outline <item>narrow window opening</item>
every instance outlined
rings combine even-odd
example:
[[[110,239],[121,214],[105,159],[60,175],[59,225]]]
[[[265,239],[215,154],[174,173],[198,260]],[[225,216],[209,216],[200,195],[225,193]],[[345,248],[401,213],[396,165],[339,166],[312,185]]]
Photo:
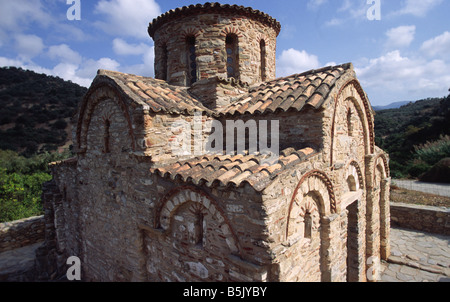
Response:
[[[195,228],[194,233],[195,231],[194,237],[195,245],[200,246],[198,247],[203,247],[204,243],[204,217],[203,213],[197,213],[196,218],[195,224]]]
[[[231,34],[226,36],[226,46],[227,62],[226,67],[227,65],[227,74],[228,78],[234,78],[238,79],[239,77],[239,64],[238,43],[238,39],[236,35]]]
[[[347,126],[348,136],[353,136],[353,128],[352,117],[352,113],[350,109],[349,109],[347,113]]]
[[[197,82],[197,73],[196,52],[196,41],[195,36],[189,36],[186,38],[187,52],[186,50],[188,67],[187,69],[188,73],[187,78],[187,86],[189,86]]]
[[[266,81],[266,44],[264,40],[261,40],[260,43],[260,59],[261,63],[260,70],[260,76],[262,81]]]
[[[107,120],[105,120],[104,129],[104,153],[110,153],[110,122],[107,118]]]
[[[312,235],[312,216],[310,213],[306,213],[304,219],[304,237],[308,239],[311,239]]]

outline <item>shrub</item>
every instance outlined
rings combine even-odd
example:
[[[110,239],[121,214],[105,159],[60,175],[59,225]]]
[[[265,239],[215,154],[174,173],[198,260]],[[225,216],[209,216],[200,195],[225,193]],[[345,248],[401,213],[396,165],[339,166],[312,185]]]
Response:
[[[51,175],[46,173],[37,173],[30,175],[24,175],[16,173],[7,174],[5,169],[0,169],[0,222],[12,221],[42,214],[43,209],[42,208],[41,198],[42,190],[42,184],[51,179]]]
[[[432,142],[428,142],[422,145],[415,146],[415,158],[420,160],[426,163],[431,166],[435,165],[438,162],[442,159],[450,156],[450,136],[446,135],[441,137],[439,140]]]

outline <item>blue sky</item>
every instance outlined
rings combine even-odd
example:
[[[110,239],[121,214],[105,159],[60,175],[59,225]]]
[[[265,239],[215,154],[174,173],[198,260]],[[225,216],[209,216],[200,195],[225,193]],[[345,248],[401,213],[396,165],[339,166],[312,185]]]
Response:
[[[277,76],[284,76],[328,65],[353,62],[358,76],[373,105],[384,105],[395,101],[416,100],[421,98],[446,96],[450,87],[450,1],[444,0],[270,0],[236,0],[217,2],[249,6],[269,14],[281,23],[282,29],[277,42]],[[191,4],[205,3],[181,0],[78,0],[81,5],[81,20],[67,20],[67,10],[73,5],[64,0],[0,0],[0,66],[15,66],[57,76],[87,86],[92,82],[97,70],[101,68],[147,76],[154,76],[153,65],[154,55],[153,42],[146,32],[148,23],[154,18],[170,9]],[[376,2],[380,3],[379,20],[369,20],[367,12],[372,11]]]

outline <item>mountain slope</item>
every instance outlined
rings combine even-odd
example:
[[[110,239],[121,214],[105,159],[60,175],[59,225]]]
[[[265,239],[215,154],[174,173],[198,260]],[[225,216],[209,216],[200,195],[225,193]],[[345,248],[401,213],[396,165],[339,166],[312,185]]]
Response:
[[[57,77],[49,76],[13,67],[0,68],[0,149],[9,149],[29,156],[37,152],[55,150],[59,147],[70,145],[70,119],[75,112],[78,103],[86,92],[87,89],[69,81],[65,81]]]
[[[414,102],[396,109],[376,111],[375,120],[376,144],[388,152],[391,159],[391,169],[394,178],[397,177],[417,176],[419,162],[415,160],[415,147],[430,142],[439,140],[441,136],[450,134],[450,95],[445,98],[431,98]]]
[[[401,107],[410,103],[410,101],[403,101],[401,102],[395,102],[385,106],[372,106],[372,108],[376,111],[391,109],[397,109]]]

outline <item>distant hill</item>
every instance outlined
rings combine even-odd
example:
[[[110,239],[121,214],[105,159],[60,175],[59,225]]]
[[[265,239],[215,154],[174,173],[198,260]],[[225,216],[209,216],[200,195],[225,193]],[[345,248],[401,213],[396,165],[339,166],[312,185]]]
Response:
[[[412,102],[408,101],[402,101],[400,102],[395,102],[385,106],[372,106],[375,111],[385,110],[390,109],[396,109],[408,104]]]
[[[87,89],[69,81],[65,81],[60,78],[13,67],[0,68],[0,149],[15,151],[27,156],[44,151],[53,151],[61,147],[70,145],[70,119],[76,111],[77,105],[87,91]]]
[[[433,142],[438,140],[445,135],[450,135],[450,95],[445,98],[430,98],[409,103],[399,108],[377,111],[375,117],[376,144],[389,153],[391,161],[390,165],[394,178],[399,177],[417,177],[420,171],[419,166],[421,162],[416,160],[414,146],[422,145],[428,142]]]

